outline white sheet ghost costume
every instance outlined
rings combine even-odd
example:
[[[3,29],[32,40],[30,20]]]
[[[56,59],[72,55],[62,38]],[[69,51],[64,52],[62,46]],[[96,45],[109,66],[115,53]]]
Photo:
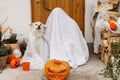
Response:
[[[48,18],[48,19],[46,23],[46,28],[45,32],[44,37],[48,44],[48,47],[49,49],[46,48],[45,50],[48,52],[49,56],[48,60],[53,59],[62,60],[67,61],[70,65],[72,67],[78,67],[76,66],[84,64],[88,61],[89,57],[89,53],[87,45],[85,39],[84,39],[82,34],[79,28],[79,27],[76,22],[67,15],[63,10],[59,8],[55,8],[51,13]],[[43,57],[33,54],[35,53],[31,53],[31,51],[30,51],[27,52],[26,50],[27,54],[25,53],[26,56],[23,57],[26,59],[27,62],[27,59],[31,61],[31,65],[32,69],[41,69],[43,68],[45,63],[44,59],[41,58]],[[33,46],[30,46],[29,43],[27,48],[29,49],[29,48]],[[32,58],[26,57],[28,56],[32,56]],[[47,51],[48,50],[50,51]]]
[[[50,51],[50,59],[54,59],[63,60],[69,62],[70,66],[73,67],[78,67],[76,66],[84,64],[88,61],[89,57],[89,53],[87,45],[85,40],[83,36],[81,31],[80,31],[79,27],[75,21],[66,14],[63,10],[59,8],[55,8],[51,13],[49,16],[47,21],[46,24],[47,30],[46,28],[45,34],[44,36],[47,41],[49,45]]]

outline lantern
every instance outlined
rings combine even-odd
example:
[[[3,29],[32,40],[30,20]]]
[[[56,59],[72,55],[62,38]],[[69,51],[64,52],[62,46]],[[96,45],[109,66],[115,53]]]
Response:
[[[58,60],[54,59],[53,60],[49,60],[45,65],[45,68],[44,69],[46,77],[47,77],[51,80],[65,80],[68,75],[69,75],[70,71],[70,67],[68,63],[68,62]]]
[[[20,59],[15,57],[12,57],[10,61],[10,67],[13,68],[17,68],[20,64]]]

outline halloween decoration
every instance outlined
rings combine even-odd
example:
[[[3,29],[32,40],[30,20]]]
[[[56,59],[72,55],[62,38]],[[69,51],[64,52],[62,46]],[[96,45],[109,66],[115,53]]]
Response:
[[[113,20],[110,20],[108,21],[110,25],[110,29],[114,31],[117,30],[117,25],[114,23],[117,21]]]
[[[22,63],[23,71],[29,71],[30,69],[30,62],[24,62]]]
[[[15,32],[14,34],[12,28],[8,27],[5,29],[4,28],[3,34],[1,40],[2,42],[6,48],[11,50],[10,54],[9,54],[7,63],[11,63],[9,62],[11,57],[16,57],[16,53],[17,54],[21,54],[20,49],[17,38],[17,34]],[[18,51],[19,49],[19,53]],[[17,50],[17,51],[16,52],[16,50]],[[19,56],[20,56],[21,55],[19,55]],[[17,55],[17,57],[18,57],[18,56]]]
[[[51,80],[65,80],[65,78],[69,75],[70,71],[70,66],[67,62],[54,59],[53,60],[49,60],[45,65],[45,68],[44,69],[46,77],[47,77]]]
[[[12,57],[10,61],[10,67],[13,68],[17,68],[20,64],[20,62],[19,58],[13,57]]]
[[[114,23],[110,23],[110,26],[111,30],[115,31],[116,29],[117,31],[117,25]]]
[[[54,59],[68,61],[71,67],[75,68],[79,66],[80,65],[86,64],[89,58],[89,52],[88,47],[86,41],[83,36],[76,21],[74,20],[65,13],[65,11],[60,8],[55,8],[55,10],[54,8],[48,18],[46,23],[47,27],[45,31],[44,37],[45,39],[49,45],[48,48],[49,46],[48,52],[49,50],[49,56],[50,54],[49,58],[51,59]],[[83,54],[84,52],[84,56]]]

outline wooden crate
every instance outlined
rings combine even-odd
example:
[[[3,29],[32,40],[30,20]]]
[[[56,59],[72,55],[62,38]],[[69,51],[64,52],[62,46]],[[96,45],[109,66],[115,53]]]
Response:
[[[101,38],[100,51],[99,51],[101,55],[100,57],[103,62],[103,63],[107,64],[108,60],[111,55],[111,46],[113,43],[120,42],[120,34],[113,33],[108,29],[107,28],[101,31]]]
[[[103,10],[104,9],[103,5],[99,4],[95,12],[99,12]],[[108,10],[112,10],[114,7],[112,3],[109,3],[108,6],[107,10],[108,8]]]
[[[118,4],[119,0],[109,0],[110,3],[114,4]]]

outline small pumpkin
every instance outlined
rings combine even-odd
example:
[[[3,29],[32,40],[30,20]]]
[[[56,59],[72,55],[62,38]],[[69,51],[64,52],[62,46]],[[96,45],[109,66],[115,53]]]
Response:
[[[20,64],[20,59],[15,57],[12,57],[10,61],[10,67],[13,68],[17,68]]]
[[[116,21],[112,19],[112,20],[109,21],[109,23],[115,23]]]
[[[70,71],[70,66],[68,62],[58,60],[54,59],[50,60],[45,64],[44,70],[46,77],[47,77],[51,80],[65,80],[68,75],[69,75]]]
[[[114,23],[110,23],[110,29],[114,31],[117,30],[117,25]]]

